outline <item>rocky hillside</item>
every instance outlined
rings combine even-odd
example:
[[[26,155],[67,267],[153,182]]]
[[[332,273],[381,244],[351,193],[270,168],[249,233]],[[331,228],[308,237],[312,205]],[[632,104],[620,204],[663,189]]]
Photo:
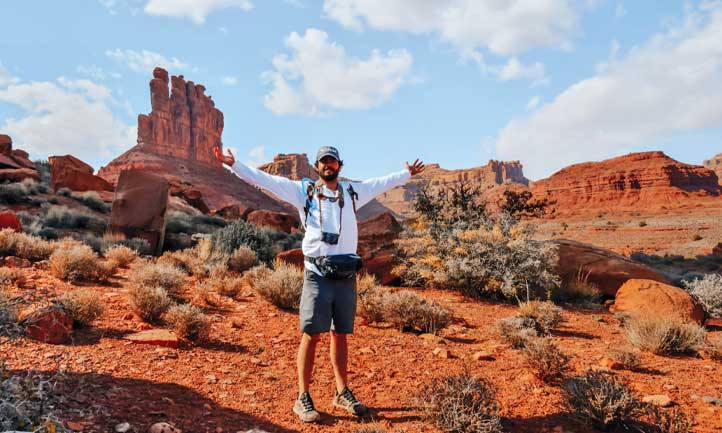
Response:
[[[112,184],[116,185],[120,171],[128,169],[143,169],[163,175],[171,184],[171,194],[184,198],[205,212],[217,213],[231,217],[243,216],[256,209],[262,209],[280,212],[294,212],[290,207],[239,179],[223,167],[213,156],[213,147],[220,145],[223,128],[223,113],[216,108],[212,98],[204,94],[205,86],[184,80],[183,76],[171,76],[169,93],[169,74],[161,68],[155,68],[150,85],[151,113],[138,115],[138,144],[99,170],[98,175]]]
[[[721,153],[702,163],[707,168],[714,171],[717,175],[718,181],[722,186],[722,153]]]

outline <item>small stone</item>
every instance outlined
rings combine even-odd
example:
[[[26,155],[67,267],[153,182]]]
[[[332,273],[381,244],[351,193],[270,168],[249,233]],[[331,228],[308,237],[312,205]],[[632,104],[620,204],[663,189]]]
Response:
[[[605,369],[614,370],[619,370],[623,369],[623,365],[620,363],[608,357],[603,357],[599,363],[599,366]]]
[[[722,399],[709,396],[702,396],[702,401],[708,404],[712,404],[718,406],[722,406]]]
[[[210,384],[214,384],[217,383],[217,378],[215,375],[211,374],[205,376],[206,382]]]
[[[238,318],[233,318],[231,321],[231,327],[237,329],[241,329],[243,326],[242,321]]]
[[[146,330],[133,334],[124,337],[124,339],[136,344],[146,344],[172,348],[177,348],[179,344],[179,341],[176,335],[171,331],[163,329],[153,329],[149,330]]]
[[[643,402],[652,404],[656,406],[663,407],[667,407],[672,404],[672,400],[666,395],[647,395],[643,397]]]
[[[171,424],[165,422],[161,422],[152,425],[147,432],[152,433],[182,433],[182,431]]]
[[[671,384],[666,384],[662,387],[666,390],[670,390],[670,391],[678,389],[679,388],[675,385]]]
[[[486,351],[478,351],[471,355],[472,359],[476,361],[492,361],[495,359],[492,352]]]
[[[445,359],[451,358],[452,356],[448,349],[444,349],[437,347],[432,351],[433,355]]]
[[[120,423],[115,426],[115,431],[118,433],[125,433],[129,431],[131,427],[131,425],[127,422],[122,422],[124,423]]]
[[[374,354],[374,352],[371,348],[367,347],[364,347],[358,350],[359,355],[360,354]]]

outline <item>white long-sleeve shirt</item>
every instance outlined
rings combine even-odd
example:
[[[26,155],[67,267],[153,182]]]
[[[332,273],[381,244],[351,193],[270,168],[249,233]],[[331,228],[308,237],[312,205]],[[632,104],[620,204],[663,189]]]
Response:
[[[347,190],[349,183],[357,194],[356,208],[359,209],[375,197],[397,186],[404,184],[412,175],[405,169],[382,177],[372,178],[361,182],[340,182],[345,203],[344,208],[340,208],[338,201],[321,200],[314,194],[306,223],[305,235],[302,244],[303,255],[312,257],[357,253],[358,237],[357,221],[352,202]],[[231,169],[237,176],[247,182],[258,186],[297,208],[302,222],[305,218],[304,208],[307,200],[306,184],[283,177],[270,174],[236,161]],[[322,232],[338,233],[342,217],[343,219],[338,243],[334,245],[321,241]],[[321,192],[326,196],[335,196],[336,192],[329,189],[324,185]],[[306,268],[320,275],[320,271],[311,263],[304,261]],[[323,229],[319,224],[319,205],[322,206],[323,220]]]

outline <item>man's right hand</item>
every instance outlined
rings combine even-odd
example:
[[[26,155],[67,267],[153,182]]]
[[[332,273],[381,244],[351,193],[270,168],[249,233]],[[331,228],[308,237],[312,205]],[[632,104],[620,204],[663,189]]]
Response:
[[[217,159],[224,164],[231,166],[235,163],[235,159],[233,154],[229,148],[226,148],[226,155],[223,154],[219,145],[214,148],[214,153]]]

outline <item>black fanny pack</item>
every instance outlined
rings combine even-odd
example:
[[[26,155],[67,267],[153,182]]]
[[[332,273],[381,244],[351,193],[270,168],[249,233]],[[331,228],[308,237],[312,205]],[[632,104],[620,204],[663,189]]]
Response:
[[[325,278],[337,280],[353,278],[356,274],[363,266],[363,261],[357,254],[343,254],[341,255],[335,255],[316,257],[305,256],[305,260],[316,265],[316,266]]]

